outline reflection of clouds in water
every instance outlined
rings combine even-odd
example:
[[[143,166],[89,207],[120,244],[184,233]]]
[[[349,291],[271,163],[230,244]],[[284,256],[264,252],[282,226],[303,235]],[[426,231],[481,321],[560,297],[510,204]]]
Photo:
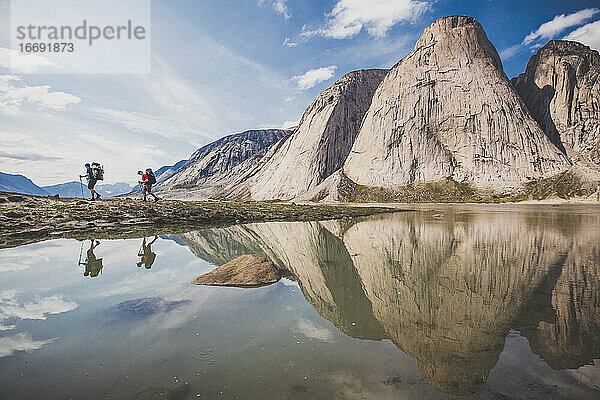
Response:
[[[401,382],[405,378],[380,376],[378,373],[368,373],[359,375],[349,371],[336,371],[325,377],[324,378],[331,390],[331,399],[386,399],[411,398],[447,398],[443,395],[433,396],[428,396],[414,388],[423,388],[413,382]]]
[[[32,339],[30,335],[26,333],[21,333],[6,337],[0,338],[0,357],[6,357],[12,355],[16,351],[24,351],[28,352],[42,348],[45,345],[52,342],[55,339],[40,340],[36,340]]]
[[[182,272],[190,268],[203,267],[208,264],[202,260],[195,258],[188,262],[171,266],[165,265],[153,266],[151,270],[141,269],[136,269],[132,272],[125,275],[119,281],[119,285],[107,287],[100,291],[95,291],[90,293],[86,296],[88,299],[114,296],[133,295],[143,293],[157,293],[161,291],[157,289],[157,282],[186,282],[194,277],[185,278]],[[198,270],[198,275],[205,273],[204,268]],[[135,261],[137,258],[131,262],[127,262],[135,268]],[[169,260],[169,255],[164,258]]]
[[[312,322],[308,320],[304,319],[300,319],[297,324],[297,331],[308,338],[315,339],[330,343],[334,343],[334,336],[333,332],[328,329],[320,327],[316,325]]]
[[[129,294],[146,293],[150,292],[157,293],[161,291],[156,289],[158,282],[185,281],[181,276],[181,270],[186,269],[189,265],[183,266],[165,267],[153,268],[152,270],[138,269],[119,280],[119,285],[107,287],[100,291],[91,292],[87,297],[88,299],[95,298],[100,298],[114,296],[121,296]],[[191,264],[195,264],[199,261],[194,260]]]
[[[59,295],[44,297],[39,297],[32,301],[20,305],[16,298],[17,292],[13,290],[0,292],[0,330],[14,329],[14,325],[4,326],[3,322],[9,318],[30,319],[45,320],[47,315],[57,314],[67,312],[77,308],[78,304],[70,301],[66,301]]]
[[[4,272],[8,272],[21,271],[29,268],[29,265],[24,264],[10,263],[4,263],[0,264],[0,273]]]
[[[21,271],[27,269],[32,265],[38,263],[47,263],[55,260],[58,254],[64,254],[63,249],[70,247],[70,243],[60,242],[46,242],[35,244],[0,250],[0,273],[7,272]]]
[[[299,285],[297,281],[292,280],[284,277],[280,279],[280,281],[283,285],[288,286],[298,287],[299,289]]]

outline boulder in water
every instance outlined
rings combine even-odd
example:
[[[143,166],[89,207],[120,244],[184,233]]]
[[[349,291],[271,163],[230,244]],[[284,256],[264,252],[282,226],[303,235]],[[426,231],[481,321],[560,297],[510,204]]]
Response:
[[[242,287],[256,287],[269,285],[278,281],[281,277],[279,270],[274,265],[272,262],[256,255],[242,255],[213,270],[194,279],[191,283],[197,285],[225,286]]]

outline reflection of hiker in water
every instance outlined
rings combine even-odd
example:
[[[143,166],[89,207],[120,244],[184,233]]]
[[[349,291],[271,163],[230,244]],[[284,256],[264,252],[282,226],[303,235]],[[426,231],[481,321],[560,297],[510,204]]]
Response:
[[[100,245],[100,242],[92,239],[90,248],[87,251],[87,256],[85,262],[79,262],[80,265],[85,265],[85,269],[84,276],[94,277],[98,276],[104,266],[102,265],[103,259],[101,258],[97,258],[94,253],[95,248]]]
[[[151,245],[155,243],[159,236],[155,236],[153,240],[146,245],[146,238],[144,237],[141,248],[138,253],[138,257],[141,257],[141,260],[137,263],[137,267],[141,267],[144,263],[146,269],[150,269],[154,262],[156,257],[156,253],[152,252]]]

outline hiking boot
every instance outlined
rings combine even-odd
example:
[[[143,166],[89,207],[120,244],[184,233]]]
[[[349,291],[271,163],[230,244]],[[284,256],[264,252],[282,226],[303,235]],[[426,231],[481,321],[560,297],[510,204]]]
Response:
[[[101,195],[99,194],[98,193],[96,198],[99,199],[101,198]]]

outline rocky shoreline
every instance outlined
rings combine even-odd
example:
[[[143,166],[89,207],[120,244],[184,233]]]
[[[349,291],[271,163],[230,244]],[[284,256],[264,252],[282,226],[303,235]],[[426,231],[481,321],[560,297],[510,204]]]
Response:
[[[302,221],[321,220],[363,216],[388,212],[397,212],[400,210],[383,207],[362,207],[284,204],[273,202],[235,202],[162,200],[156,203],[124,198],[114,198],[95,201],[73,198],[58,198],[27,195],[5,192],[0,192],[0,248],[12,247],[57,238],[90,239],[139,237],[160,234],[176,234],[198,229],[244,223],[270,221]]]

